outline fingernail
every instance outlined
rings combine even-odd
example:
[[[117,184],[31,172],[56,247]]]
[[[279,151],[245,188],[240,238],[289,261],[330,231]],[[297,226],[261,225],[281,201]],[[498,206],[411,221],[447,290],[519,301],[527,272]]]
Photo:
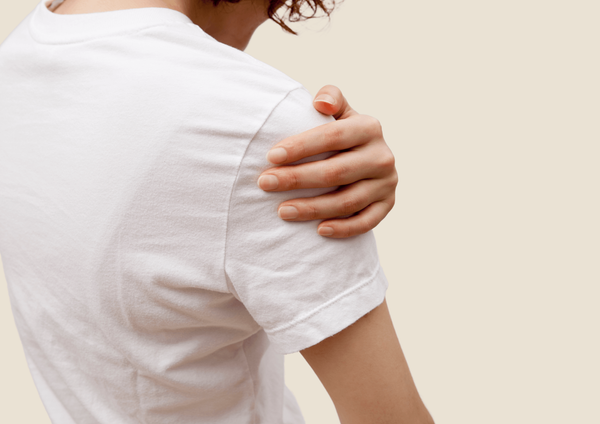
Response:
[[[286,150],[283,148],[277,148],[270,150],[267,154],[267,160],[272,163],[277,164],[283,162],[287,159],[288,155]]]
[[[299,216],[299,212],[298,211],[295,207],[291,206],[284,206],[280,208],[279,207],[278,214],[281,219],[294,219],[298,217]]]
[[[273,190],[277,188],[279,184],[279,181],[277,177],[273,175],[263,175],[265,176],[261,176],[258,180],[258,185],[261,189],[266,190]]]
[[[326,94],[322,94],[315,98],[314,102],[322,102],[327,103],[331,105],[335,105],[336,101],[335,100],[332,96]]]
[[[322,236],[330,236],[334,234],[334,232],[333,228],[329,227],[320,227],[318,230],[318,234]]]

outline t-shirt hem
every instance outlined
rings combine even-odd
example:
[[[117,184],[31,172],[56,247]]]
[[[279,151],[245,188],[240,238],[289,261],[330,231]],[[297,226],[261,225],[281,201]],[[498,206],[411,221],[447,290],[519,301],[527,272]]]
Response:
[[[379,266],[373,277],[349,289],[320,307],[295,321],[272,330],[265,330],[275,349],[282,354],[291,354],[317,344],[323,340],[336,334],[355,322],[378,306],[384,301],[388,283],[382,268]]]

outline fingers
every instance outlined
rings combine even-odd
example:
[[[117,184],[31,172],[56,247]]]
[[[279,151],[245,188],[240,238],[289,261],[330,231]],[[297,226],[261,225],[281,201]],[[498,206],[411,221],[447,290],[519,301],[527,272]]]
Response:
[[[350,118],[325,124],[296,135],[287,138],[276,144],[267,154],[267,160],[274,164],[282,165],[291,163],[307,157],[326,152],[346,150],[371,142],[383,140],[383,132],[380,122],[376,119],[366,115],[355,115]]]
[[[379,201],[370,205],[356,215],[348,218],[327,220],[322,222],[318,228],[318,234],[325,237],[332,238],[345,238],[362,234],[371,230],[377,226],[385,217],[394,206],[387,201]]]
[[[395,186],[391,181],[377,180],[363,180],[351,185],[343,187],[333,192],[322,195],[315,198],[300,198],[287,201],[279,205],[278,214],[281,219],[288,221],[303,221],[319,219],[326,219],[352,215],[364,209],[371,204],[383,200],[389,199],[390,195],[394,194]]]
[[[373,146],[369,147],[362,151],[341,152],[325,160],[310,162],[298,165],[271,168],[264,172],[258,179],[258,186],[265,191],[284,191],[308,188],[318,188],[333,187],[350,184],[368,178],[382,178],[390,173],[390,169],[395,170],[393,155],[377,156],[378,149]]]
[[[321,88],[315,97],[313,104],[316,110],[327,115],[333,115],[335,119],[344,119],[357,113],[351,107],[343,95],[340,89],[332,85],[327,85]]]
[[[303,221],[317,219],[328,219],[319,225],[319,235],[335,238],[344,238],[370,231],[388,214],[394,204],[397,175],[394,156],[384,140],[381,125],[377,119],[359,114],[351,108],[338,87],[328,85],[319,90],[313,102],[315,109],[324,114],[335,116],[335,121],[282,140],[268,152],[267,159],[273,164],[282,166],[269,169],[262,173],[258,181],[259,187],[266,191],[283,191],[306,188],[342,187],[334,192],[312,198],[296,199],[282,203],[278,211],[280,218],[289,221]],[[339,152],[326,159],[300,164],[295,162],[326,152]],[[346,218],[338,217],[357,214]]]

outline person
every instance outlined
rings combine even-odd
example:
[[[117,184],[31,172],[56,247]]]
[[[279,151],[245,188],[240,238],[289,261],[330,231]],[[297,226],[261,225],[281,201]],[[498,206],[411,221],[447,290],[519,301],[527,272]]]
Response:
[[[256,27],[283,7],[295,12],[303,3],[323,9],[323,2],[245,0],[236,3],[177,0],[68,0],[62,4],[43,0],[0,47],[0,117],[0,244],[15,320],[34,381],[52,421],[59,423],[145,422],[150,423],[303,423],[299,408],[283,381],[283,354],[301,351],[331,396],[342,423],[432,422],[417,392],[393,328],[385,300],[387,282],[378,261],[371,228],[389,211],[390,161],[384,190],[359,202],[341,201],[351,192],[369,191],[361,172],[324,178],[360,152],[358,137],[328,137],[365,127],[346,105],[336,121],[312,109],[310,94],[298,83],[242,53]],[[381,133],[370,133],[381,150]],[[288,201],[287,189],[295,189],[296,198]],[[332,184],[349,187],[331,192]]]

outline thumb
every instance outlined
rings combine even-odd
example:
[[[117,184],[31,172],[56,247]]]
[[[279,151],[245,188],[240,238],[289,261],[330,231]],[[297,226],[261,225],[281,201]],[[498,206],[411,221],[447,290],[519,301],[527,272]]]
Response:
[[[315,97],[313,104],[316,110],[327,115],[331,115],[336,119],[344,119],[356,114],[358,113],[352,109],[343,95],[340,89],[332,85],[327,85],[321,88]]]

